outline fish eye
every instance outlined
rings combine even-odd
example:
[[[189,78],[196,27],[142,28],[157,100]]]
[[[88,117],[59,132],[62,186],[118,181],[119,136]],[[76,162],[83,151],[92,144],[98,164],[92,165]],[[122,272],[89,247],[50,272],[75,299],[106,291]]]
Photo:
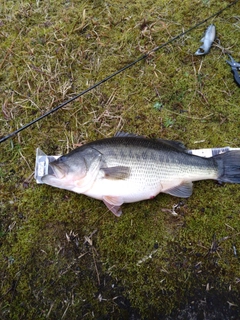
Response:
[[[64,156],[62,156],[57,159],[59,163],[60,162],[61,163],[66,161],[66,157]]]

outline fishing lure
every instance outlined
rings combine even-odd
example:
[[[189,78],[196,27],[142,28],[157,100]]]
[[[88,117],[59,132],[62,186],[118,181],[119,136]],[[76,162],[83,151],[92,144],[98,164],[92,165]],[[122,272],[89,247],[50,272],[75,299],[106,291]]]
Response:
[[[208,53],[209,53],[211,47],[216,37],[216,28],[214,24],[211,24],[207,29],[203,38],[202,38],[200,42],[203,42],[203,45],[199,47],[199,48],[195,53],[195,55],[204,55]]]

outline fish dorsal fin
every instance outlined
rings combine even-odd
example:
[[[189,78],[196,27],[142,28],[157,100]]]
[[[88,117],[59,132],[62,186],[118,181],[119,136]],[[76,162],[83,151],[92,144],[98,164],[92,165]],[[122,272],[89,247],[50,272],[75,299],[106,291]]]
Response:
[[[187,152],[188,150],[182,142],[173,140],[169,140],[158,138],[156,139],[150,139],[148,140],[153,140],[157,141],[174,148],[178,150],[179,151],[183,152]],[[129,137],[142,138],[149,139],[143,136],[130,133],[128,133],[121,131],[122,132],[117,132],[115,135],[115,137]]]
[[[121,132],[117,132],[115,135],[115,137],[133,137],[137,138],[135,137],[139,138],[143,138],[143,136],[131,133],[126,133],[128,132],[119,131]]]
[[[188,150],[182,142],[173,140],[172,140],[159,139],[161,138],[155,140],[165,144],[175,148],[176,149],[182,152],[187,152]]]
[[[190,197],[192,194],[193,185],[192,182],[185,182],[181,184],[165,191],[163,192],[166,193],[167,193],[173,196],[179,197],[186,198]]]
[[[115,167],[111,167],[101,168],[101,169],[104,173],[104,177],[105,179],[120,180],[124,180],[128,178],[130,174],[130,168],[126,166],[113,166]]]
[[[157,141],[158,141],[179,150],[180,151],[185,152],[189,150],[185,147],[185,145],[180,141],[172,140],[168,140],[159,138],[155,139],[151,139]],[[116,133],[114,137],[129,137],[138,138],[142,138],[149,139],[143,136],[132,133],[124,132],[125,131],[120,131]],[[150,138],[149,140],[151,140]]]

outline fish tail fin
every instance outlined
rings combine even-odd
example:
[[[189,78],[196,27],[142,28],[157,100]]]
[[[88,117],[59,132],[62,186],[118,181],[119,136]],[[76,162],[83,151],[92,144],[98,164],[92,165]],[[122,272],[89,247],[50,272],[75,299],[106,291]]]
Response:
[[[221,182],[236,183],[240,183],[240,150],[235,150],[237,151],[229,151],[225,153],[214,156],[213,158],[217,161],[218,165],[219,173],[219,177],[216,179]]]

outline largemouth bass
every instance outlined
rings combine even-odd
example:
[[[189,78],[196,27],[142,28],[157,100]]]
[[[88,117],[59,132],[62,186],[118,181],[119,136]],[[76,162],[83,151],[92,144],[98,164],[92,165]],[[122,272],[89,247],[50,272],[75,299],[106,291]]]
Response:
[[[88,143],[78,148],[50,163],[53,173],[42,177],[42,182],[49,185],[89,196],[103,201],[106,205],[116,216],[120,216],[122,212],[120,206],[124,203],[130,203],[153,198],[160,192],[183,198],[189,197],[192,193],[193,186],[192,181],[211,179],[223,182],[240,183],[240,151],[231,151],[209,158],[205,158],[189,154],[186,148],[180,142],[158,139],[150,139],[120,132],[117,136]]]

